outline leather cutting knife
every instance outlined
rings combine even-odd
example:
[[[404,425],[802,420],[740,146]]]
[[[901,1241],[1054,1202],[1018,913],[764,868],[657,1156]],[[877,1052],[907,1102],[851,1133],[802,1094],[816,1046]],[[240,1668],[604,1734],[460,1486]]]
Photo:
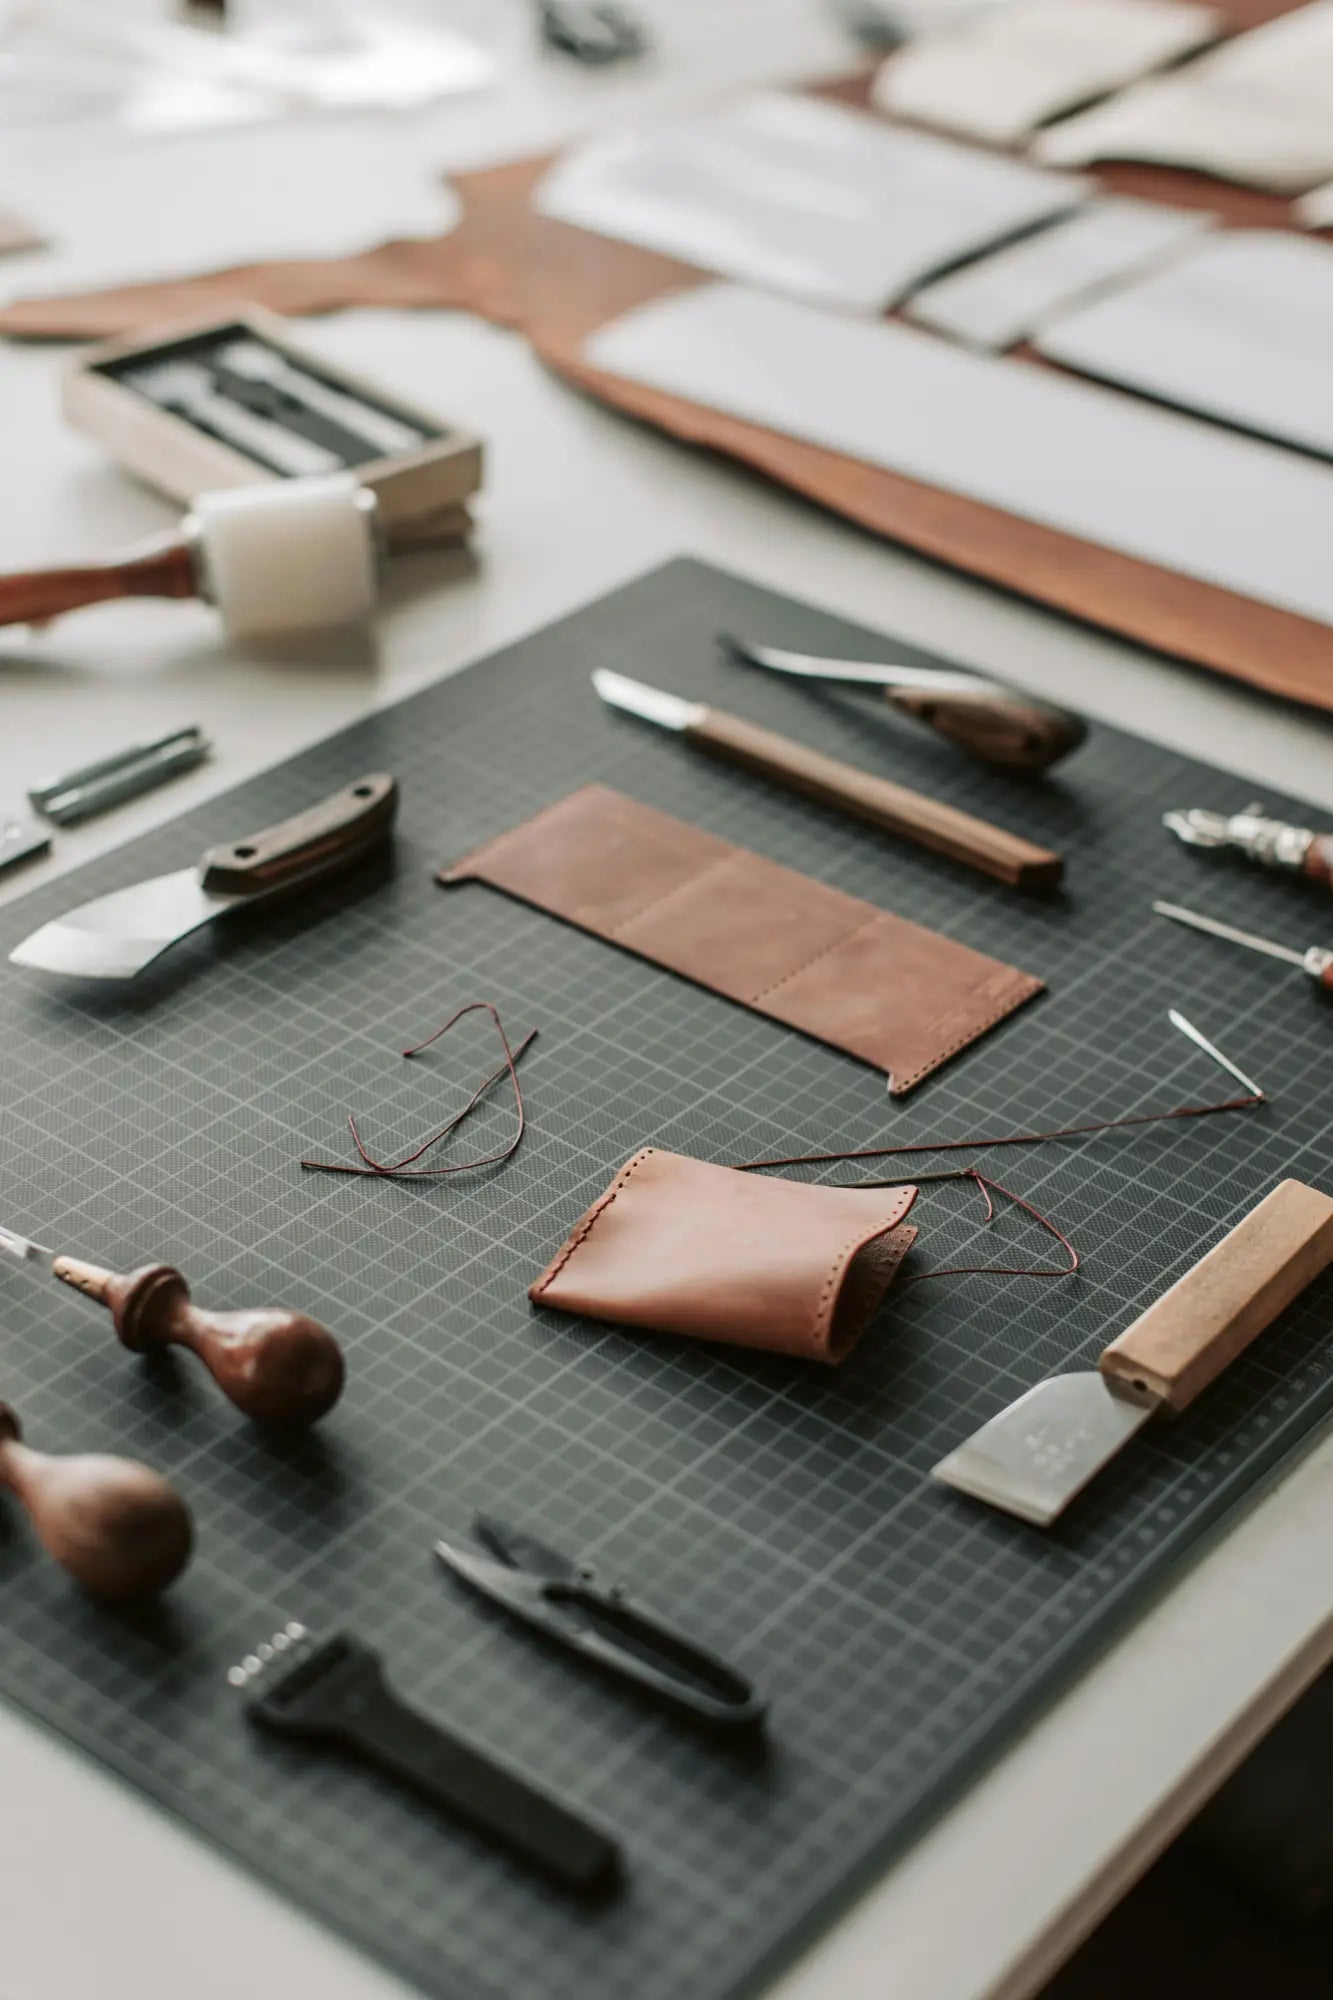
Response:
[[[879,689],[889,703],[980,760],[1024,774],[1038,775],[1079,747],[1087,737],[1087,725],[1077,714],[1022,691],[960,669],[940,669],[824,658],[746,642],[727,634],[718,634],[719,646],[730,661],[804,679]]]
[[[473,1533],[489,1555],[442,1541],[435,1543],[437,1559],[462,1581],[548,1636],[598,1664],[634,1682],[668,1704],[718,1728],[752,1727],[763,1717],[767,1703],[748,1680],[716,1656],[628,1604],[620,1587],[598,1587],[591,1567],[573,1561],[536,1539],[483,1514],[476,1516]]]
[[[174,944],[206,923],[323,878],[363,857],[389,835],[396,814],[399,792],[395,778],[380,772],[362,777],[309,809],[280,824],[207,851],[197,865],[101,897],[37,929],[10,953],[10,963],[42,971],[89,979],[122,981],[132,978]]]
[[[744,719],[649,686],[604,668],[593,672],[593,686],[603,702],[680,735],[694,749],[763,776],[877,828],[972,867],[1011,886],[1034,891],[1052,890],[1061,880],[1064,860],[1056,853],[944,802],[847,764]]]

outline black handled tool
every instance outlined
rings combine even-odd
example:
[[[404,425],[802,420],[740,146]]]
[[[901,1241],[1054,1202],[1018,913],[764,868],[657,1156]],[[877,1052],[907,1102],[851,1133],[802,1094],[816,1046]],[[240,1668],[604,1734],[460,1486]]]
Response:
[[[434,1545],[438,1559],[463,1581],[556,1641],[642,1687],[677,1709],[720,1728],[752,1727],[762,1718],[767,1704],[751,1683],[725,1662],[666,1625],[628,1604],[621,1589],[598,1587],[593,1572],[540,1542],[491,1518],[478,1515],[473,1532],[492,1558],[440,1541]]]
[[[405,1705],[387,1684],[378,1655],[347,1632],[320,1642],[298,1623],[290,1623],[228,1671],[229,1682],[244,1693],[249,1721],[259,1727],[284,1736],[335,1742],[351,1750],[479,1832],[520,1856],[565,1888],[586,1893],[610,1888],[620,1873],[620,1851],[610,1837],[480,1749]]]

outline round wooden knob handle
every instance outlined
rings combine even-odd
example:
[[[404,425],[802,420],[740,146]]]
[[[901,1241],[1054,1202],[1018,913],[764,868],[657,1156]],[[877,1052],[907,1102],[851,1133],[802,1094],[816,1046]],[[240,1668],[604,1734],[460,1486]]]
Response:
[[[53,1558],[91,1594],[117,1602],[164,1590],[186,1566],[193,1544],[192,1520],[183,1499],[166,1480],[143,1464],[102,1454],[55,1458],[23,1444],[18,1418],[8,1404],[0,1404],[0,1480],[25,1506],[39,1539]]]
[[[305,1314],[278,1308],[259,1308],[230,1312],[208,1312],[193,1305],[187,1280],[175,1268],[157,1264],[121,1276],[62,1257],[52,1266],[57,1276],[108,1306],[121,1342],[134,1352],[148,1352],[175,1344],[196,1353],[233,1404],[253,1419],[297,1426],[311,1425],[326,1414],[338,1400],[346,1377],[343,1355],[331,1332]]]
[[[1085,742],[1088,728],[1081,718],[1031,697],[933,692],[926,690],[885,688],[886,699],[896,708],[911,714],[962,749],[990,764],[1037,776]]]

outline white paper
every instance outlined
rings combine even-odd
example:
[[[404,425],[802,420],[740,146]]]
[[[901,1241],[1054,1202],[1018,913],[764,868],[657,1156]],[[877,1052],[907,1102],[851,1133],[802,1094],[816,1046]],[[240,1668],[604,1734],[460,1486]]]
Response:
[[[1277,231],[1224,231],[1126,290],[1084,308],[1038,337],[1040,351],[1062,364],[1284,443],[1333,457],[1333,247]]]
[[[444,234],[461,213],[458,199],[426,162],[421,145],[406,146],[392,128],[308,121],[298,130],[260,126],[233,141],[246,147],[246,173],[237,174],[232,159],[211,137],[125,140],[96,154],[50,155],[23,194],[27,219],[52,245],[51,250],[4,259],[7,296],[55,293],[98,285],[168,279],[267,259],[339,257],[396,237]],[[138,231],[126,231],[126,217],[141,219]]]
[[[1080,165],[1106,159],[1128,159],[1185,167],[1281,194],[1298,194],[1333,175],[1333,0],[1316,1],[1224,44],[1172,77],[1149,81],[1042,134],[1031,149],[1033,156],[1053,165]]]
[[[584,352],[594,366],[998,508],[1088,541],[1327,623],[1333,623],[1333,477],[1322,464],[1031,365],[972,354],[903,325],[854,321],[749,289],[716,283],[642,307],[593,335]]]
[[[889,57],[876,76],[872,97],[879,106],[896,114],[1000,144],[1015,142],[1046,120],[1176,60],[1213,39],[1223,26],[1214,9],[1173,0],[1012,0],[1009,4],[952,30],[925,37]]]
[[[542,213],[598,233],[643,245],[712,271],[851,311],[879,313],[937,270],[1075,206],[1086,193],[1085,184],[928,135],[891,128],[861,113],[802,97],[761,93],[697,118],[593,140],[560,160],[538,190],[536,203]]]
[[[1207,213],[1125,198],[1106,197],[1009,247],[943,277],[913,296],[905,311],[914,322],[978,348],[998,352],[1015,344],[1091,295],[1125,281],[1146,266],[1171,256],[1214,225]]]
[[[1308,0],[1306,4],[1262,26],[1226,41],[1197,70],[1207,77],[1319,100],[1333,108],[1333,0]]]
[[[64,120],[95,107],[132,133],[194,132],[210,126],[261,122],[302,112],[355,109],[401,111],[481,87],[492,79],[495,64],[483,47],[447,29],[387,17],[366,18],[353,1],[321,0],[315,12],[287,19],[262,32],[212,32],[175,20],[167,8],[95,0],[43,0],[40,7],[19,11],[0,51],[0,91],[24,119]]]
[[[1333,111],[1279,95],[1261,96],[1249,88],[1214,79],[1206,85],[1181,79],[1161,79],[1140,85],[1120,97],[1040,134],[1031,150],[1034,157],[1050,165],[1075,166],[1102,160],[1131,160],[1186,168],[1283,195],[1301,192],[1333,173]]]

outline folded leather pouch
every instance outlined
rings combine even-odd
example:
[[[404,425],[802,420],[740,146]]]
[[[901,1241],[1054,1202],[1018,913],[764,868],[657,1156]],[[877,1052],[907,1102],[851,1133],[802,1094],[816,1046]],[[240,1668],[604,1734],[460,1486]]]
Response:
[[[901,1096],[1037,993],[1043,981],[596,784],[576,791],[437,874],[446,887],[478,879],[887,1072],[891,1094]]]
[[[860,1191],[764,1177],[649,1148],[634,1155],[578,1223],[557,1256],[528,1290],[533,1303],[634,1327],[771,1351],[833,1364],[851,1351],[919,1232],[904,1220],[919,1190],[914,1186]]]

